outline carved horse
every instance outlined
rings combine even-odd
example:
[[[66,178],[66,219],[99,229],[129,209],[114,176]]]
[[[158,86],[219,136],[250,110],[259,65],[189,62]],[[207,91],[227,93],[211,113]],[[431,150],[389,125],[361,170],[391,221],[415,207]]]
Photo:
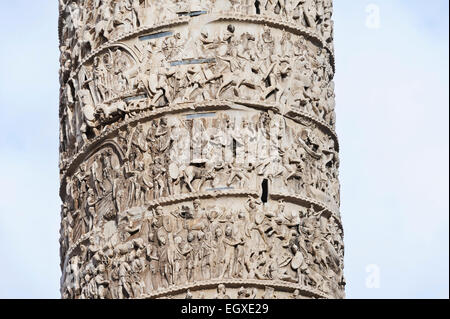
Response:
[[[301,159],[293,159],[290,154],[289,150],[286,149],[282,154],[282,162],[284,170],[283,175],[284,184],[288,187],[288,181],[293,178],[302,179],[303,163],[302,165]]]
[[[107,41],[109,40],[109,36],[110,30],[111,21],[102,20],[97,23],[95,27],[95,39],[101,39],[101,35]]]
[[[239,71],[241,68],[238,61],[238,53],[234,50],[230,55],[222,54],[217,57],[230,65],[229,68],[230,72],[223,72],[228,68],[226,65],[219,73],[222,78],[222,83],[216,94],[216,98],[219,99],[224,89],[230,86],[234,86],[235,87],[234,91],[235,95],[239,97],[239,88],[244,85],[253,89],[260,88],[261,91],[264,91],[263,84],[263,79],[254,72],[255,68],[250,57],[246,58],[241,56],[239,57],[244,59],[243,71]],[[255,39],[250,33],[244,33],[241,37],[242,42],[241,46],[243,53],[249,50],[248,42]]]
[[[109,104],[99,104],[97,107],[97,114],[99,114],[103,115],[103,119],[107,120],[108,119],[117,115],[121,115],[127,113],[128,109],[127,104],[123,101],[119,101]]]
[[[203,185],[205,181],[214,179],[214,177],[212,173],[208,168],[189,165],[183,172],[183,179],[186,184],[191,192],[195,191],[198,192],[201,188]],[[198,185],[197,189],[196,189],[192,186],[192,182],[196,179],[200,179],[200,183]]]
[[[237,70],[234,72],[229,72],[221,73],[225,70],[220,71],[222,79],[222,84],[218,90],[216,94],[216,99],[220,99],[223,90],[230,86],[234,86],[234,92],[237,97],[239,97],[239,88],[244,85],[253,89],[259,88],[263,89],[262,85],[257,83],[258,81],[252,78],[253,72],[246,70],[239,72]],[[252,69],[248,65],[245,69]]]

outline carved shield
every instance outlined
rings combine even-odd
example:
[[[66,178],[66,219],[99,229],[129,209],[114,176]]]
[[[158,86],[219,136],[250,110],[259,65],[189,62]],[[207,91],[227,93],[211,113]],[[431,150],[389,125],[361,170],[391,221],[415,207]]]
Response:
[[[291,262],[291,268],[295,270],[299,269],[303,263],[304,259],[303,260],[303,255],[299,252],[297,252],[293,258]]]
[[[255,215],[255,223],[258,225],[260,225],[263,221],[265,217],[264,213],[260,211],[258,211]]]
[[[169,233],[172,232],[173,222],[170,216],[165,216],[161,219],[163,219],[163,226],[165,230]]]

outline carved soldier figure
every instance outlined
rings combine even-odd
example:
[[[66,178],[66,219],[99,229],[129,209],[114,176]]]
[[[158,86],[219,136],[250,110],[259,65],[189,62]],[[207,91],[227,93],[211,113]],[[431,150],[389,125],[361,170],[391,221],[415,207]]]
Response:
[[[86,231],[91,231],[94,225],[94,217],[97,216],[96,211],[96,205],[98,201],[93,189],[89,187],[88,192],[88,196],[86,201],[86,205],[85,214],[83,214],[84,224],[85,222],[86,227]]]
[[[183,246],[182,245],[183,240],[181,236],[177,235],[174,239],[174,244],[173,242],[174,247],[172,247],[171,252],[172,256],[169,258],[173,260],[173,281],[174,285],[177,285],[181,283],[185,280],[184,274],[185,266],[186,266],[184,260],[182,253]]]
[[[228,165],[229,173],[229,177],[227,181],[227,186],[231,186],[232,185],[235,178],[238,178],[239,181],[238,188],[244,188],[246,184],[250,177],[249,176],[245,171],[243,165],[240,164],[243,162],[239,163],[237,157],[235,157],[233,161],[233,163],[229,163]]]
[[[97,274],[95,277],[95,281],[97,285],[97,292],[98,290],[97,297],[100,299],[104,299],[107,297],[108,291],[109,281],[106,276],[106,269],[104,264],[99,264],[98,268],[97,269]]]
[[[133,27],[136,28],[144,25],[144,13],[143,9],[140,4],[140,0],[131,0],[131,5],[133,18],[132,19],[133,23]]]
[[[96,135],[100,134],[97,128],[99,124],[96,118],[96,112],[95,107],[90,96],[90,92],[87,90],[80,90],[79,93],[81,106],[84,122],[80,129],[84,143],[87,144],[88,142],[88,136],[90,128],[94,133]]]
[[[141,255],[142,249],[138,247],[137,250],[131,251],[130,256],[131,266],[130,264],[132,277],[131,285],[133,292],[133,297],[138,297],[144,293],[145,286],[142,282],[141,274],[145,268],[145,264]]]
[[[183,247],[181,252],[184,257],[186,261],[185,266],[186,274],[186,278],[188,282],[191,282],[193,279],[194,259],[195,253],[193,250],[192,242],[194,241],[195,237],[193,233],[192,232],[188,232],[186,239],[186,241]]]
[[[109,83],[107,83],[107,70],[100,58],[101,57],[97,56],[94,58],[93,67],[93,78],[94,88],[95,86],[98,97],[97,95],[97,100],[98,102],[102,102],[110,97],[108,95],[109,92],[107,88],[109,85]]]
[[[308,268],[306,261],[303,255],[303,254],[298,247],[295,244],[291,246],[291,250],[293,254],[293,255],[292,259],[290,263],[290,267],[297,273],[297,280],[298,284],[302,285],[306,285],[306,283],[305,274]]]
[[[149,271],[148,273],[150,277],[150,281],[146,281],[151,283],[153,291],[154,290],[156,290],[160,288],[160,277],[158,273],[159,267],[159,259],[157,247],[155,243],[154,234],[153,232],[150,232],[148,236],[148,240],[149,242],[146,248],[146,254],[149,265]]]
[[[264,220],[266,217],[259,204],[253,198],[249,197],[247,204],[247,209],[250,221],[248,226],[250,235],[250,240],[251,244],[249,245],[250,255],[254,254],[259,255],[260,253],[264,253],[267,249],[267,245],[263,228]]]
[[[130,280],[129,275],[130,277],[131,268],[128,262],[129,261],[125,259],[121,261],[120,261],[118,269],[119,281],[119,293],[118,298],[120,299],[124,299],[124,292],[126,293],[129,298],[133,297],[133,292],[131,287]]]
[[[224,264],[220,278],[224,278],[225,274],[229,278],[234,278],[234,269],[236,260],[236,250],[238,245],[243,245],[244,243],[242,238],[236,240],[233,235],[233,231],[232,226],[228,225],[225,230],[225,237],[223,241],[225,245]]]
[[[173,278],[173,271],[171,263],[169,261],[168,243],[167,242],[166,236],[161,234],[158,234],[158,241],[159,245],[158,249],[159,263],[159,276],[160,274],[162,280],[162,284],[165,286],[169,286],[173,284],[172,280]]]
[[[235,220],[235,230],[236,238],[241,240],[244,244],[248,240],[250,236],[248,227],[247,214],[242,210],[238,212],[237,220]],[[236,263],[234,268],[234,273],[236,277],[244,277],[246,252],[249,246],[242,244],[236,246]]]
[[[301,0],[300,3],[302,7],[303,15],[300,16],[304,19],[304,22],[307,27],[314,28],[316,27],[316,16],[317,14],[315,4],[313,0]]]
[[[123,176],[120,173],[120,171],[115,171],[115,176],[113,180],[112,191],[112,196],[115,208],[117,213],[120,214],[124,208],[125,191],[124,186]]]
[[[166,179],[165,181],[166,174],[166,170],[162,163],[162,159],[161,157],[157,157],[153,166],[152,170],[152,174],[154,178],[155,184],[154,182],[155,192],[155,198],[162,197],[166,188]]]
[[[81,262],[79,256],[73,256],[70,260],[68,268],[68,272],[66,274],[66,278],[72,279],[68,287],[67,287],[69,291],[69,295],[74,296],[79,293],[80,287],[80,277],[81,273],[79,267]]]
[[[218,225],[212,230],[214,234],[213,239],[211,243],[211,252],[210,256],[211,258],[210,262],[211,270],[211,277],[215,278],[219,277],[223,268],[224,260],[224,254],[223,233],[222,228]]]

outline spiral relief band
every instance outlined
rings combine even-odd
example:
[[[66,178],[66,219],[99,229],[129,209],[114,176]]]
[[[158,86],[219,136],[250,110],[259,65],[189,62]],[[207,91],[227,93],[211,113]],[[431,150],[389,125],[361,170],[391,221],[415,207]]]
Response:
[[[61,56],[60,83],[60,196],[63,201],[61,215],[61,293],[63,298],[83,299],[88,298],[345,298],[343,229],[340,216],[339,145],[335,130],[333,22],[331,0],[277,1],[230,0],[160,1],[134,0],[61,0],[60,4],[59,31]]]

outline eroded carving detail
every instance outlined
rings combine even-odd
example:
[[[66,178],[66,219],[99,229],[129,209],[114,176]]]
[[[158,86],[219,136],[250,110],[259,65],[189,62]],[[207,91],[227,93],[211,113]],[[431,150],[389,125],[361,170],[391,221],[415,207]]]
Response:
[[[108,0],[82,1],[60,0],[61,79],[60,128],[61,210],[61,293],[64,298],[240,298],[343,298],[345,285],[343,274],[343,233],[340,219],[339,152],[335,133],[334,70],[330,63],[332,51],[332,2],[324,0],[285,1],[172,1]],[[196,18],[199,24],[187,23]],[[300,28],[305,32],[291,32]]]

